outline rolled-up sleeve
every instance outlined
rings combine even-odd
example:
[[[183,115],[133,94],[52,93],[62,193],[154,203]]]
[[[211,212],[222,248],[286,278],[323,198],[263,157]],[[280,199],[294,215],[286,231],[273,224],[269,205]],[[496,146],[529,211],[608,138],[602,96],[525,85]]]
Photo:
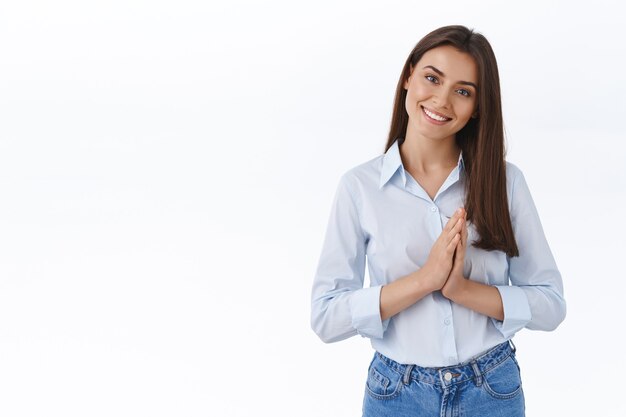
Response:
[[[350,190],[351,186],[348,172],[341,176],[332,205],[322,249],[314,279],[311,296],[311,327],[321,340],[327,343],[339,341],[358,334],[370,338],[381,338],[390,320],[381,321],[380,310],[380,293],[382,286],[363,288],[367,240],[360,223],[357,202]]]
[[[564,297],[562,278],[544,233],[536,207],[522,171],[512,165],[511,170],[515,176],[512,187],[511,208],[511,219],[520,256],[509,258],[509,277],[511,286],[497,286],[502,299],[504,310],[504,321],[492,319],[497,329],[508,338],[524,327],[533,330],[552,331],[564,320],[566,313],[566,304]]]

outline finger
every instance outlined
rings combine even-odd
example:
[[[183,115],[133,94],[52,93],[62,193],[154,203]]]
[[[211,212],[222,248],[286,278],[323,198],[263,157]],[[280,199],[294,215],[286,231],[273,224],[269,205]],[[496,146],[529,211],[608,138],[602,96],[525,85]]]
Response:
[[[465,246],[466,239],[467,233],[467,225],[466,221],[462,218],[459,221],[460,225],[459,226],[459,230],[458,232],[460,235],[461,240],[460,240],[459,244]]]
[[[453,270],[458,270],[464,262],[464,249],[461,245],[461,240],[460,238],[457,244],[454,256],[454,259]]]
[[[463,221],[464,225],[459,233],[459,238],[456,249],[455,254],[455,260],[458,260],[459,263],[464,263],[465,253],[466,249],[467,231],[465,224]]]
[[[464,223],[462,228],[463,232],[461,236],[462,244],[464,248],[467,246],[468,232],[468,226],[466,221],[464,220],[463,224]]]
[[[459,217],[457,221],[452,228],[448,233],[448,239],[452,239],[458,232],[459,235],[462,231],[462,229],[463,219]]]
[[[449,254],[453,254],[457,246],[457,245],[461,239],[461,237],[459,233],[458,233],[454,235],[454,236],[451,240],[447,246],[447,251]]]
[[[460,245],[460,239],[459,237],[459,241],[457,244],[455,252],[453,256],[453,263],[451,271],[451,273],[460,274],[462,274],[463,266],[465,262],[464,259],[464,250]]]
[[[464,210],[462,208],[458,208],[449,219],[444,228],[445,230],[450,231],[455,225],[459,218],[461,218],[463,214]]]

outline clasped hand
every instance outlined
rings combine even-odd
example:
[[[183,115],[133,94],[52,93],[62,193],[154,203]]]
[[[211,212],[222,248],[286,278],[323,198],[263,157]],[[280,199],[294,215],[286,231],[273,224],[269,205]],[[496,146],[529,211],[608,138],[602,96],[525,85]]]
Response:
[[[452,298],[457,292],[461,291],[466,280],[463,274],[463,270],[467,241],[466,212],[464,208],[459,208],[449,220],[438,238],[432,248],[424,268],[428,270],[427,278],[429,282],[428,284],[432,291],[441,290],[443,295],[448,298]]]

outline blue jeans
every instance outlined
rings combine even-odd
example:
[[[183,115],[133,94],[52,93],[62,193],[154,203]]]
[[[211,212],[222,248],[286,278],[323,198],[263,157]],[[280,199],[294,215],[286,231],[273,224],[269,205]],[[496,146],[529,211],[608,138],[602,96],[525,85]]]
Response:
[[[525,404],[518,362],[515,357],[515,347],[507,341],[494,347],[487,352],[465,364],[437,368],[398,363],[378,352],[375,353],[368,370],[363,406],[363,417],[376,417],[391,416],[395,417],[416,416],[463,417],[490,417],[494,416],[511,417],[525,416]]]

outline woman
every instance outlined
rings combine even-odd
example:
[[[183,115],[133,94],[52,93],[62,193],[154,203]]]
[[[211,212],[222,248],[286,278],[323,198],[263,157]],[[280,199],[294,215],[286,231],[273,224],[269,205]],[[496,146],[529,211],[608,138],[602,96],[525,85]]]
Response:
[[[406,61],[397,88],[390,131],[384,154],[350,169],[342,175],[337,188],[312,289],[311,326],[327,344],[359,334],[370,339],[375,352],[368,370],[363,405],[363,416],[524,416],[525,406],[519,367],[511,337],[522,328],[552,331],[563,321],[566,311],[561,276],[547,242],[531,194],[521,170],[505,159],[503,126],[498,69],[493,51],[485,37],[463,26],[445,26],[430,33],[417,44]],[[366,256],[371,286],[362,288]]]

